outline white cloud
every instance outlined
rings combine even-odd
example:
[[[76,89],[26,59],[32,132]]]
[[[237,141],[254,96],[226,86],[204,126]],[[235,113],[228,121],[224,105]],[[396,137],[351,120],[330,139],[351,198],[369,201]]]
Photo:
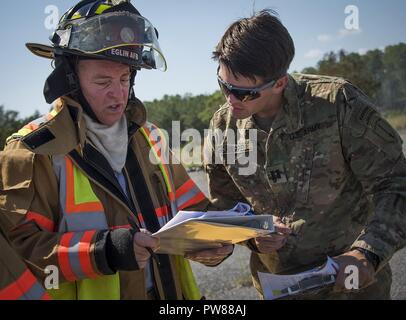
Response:
[[[340,29],[338,33],[338,38],[344,38],[349,36],[358,35],[362,33],[362,29],[349,30],[347,29]]]
[[[317,36],[317,40],[322,43],[325,43],[334,41],[346,38],[346,37],[358,35],[362,33],[363,31],[361,28],[357,29],[349,30],[351,29],[343,29],[345,28],[338,30],[337,34],[333,35],[329,34],[321,34]]]
[[[333,40],[333,37],[331,35],[327,34],[322,34],[317,36],[317,40],[320,42],[329,42]]]
[[[366,48],[361,48],[359,49],[358,50],[358,54],[363,55],[364,55],[370,50]]]
[[[304,55],[305,58],[310,59],[318,59],[322,57],[324,52],[319,49],[313,49],[309,51]]]

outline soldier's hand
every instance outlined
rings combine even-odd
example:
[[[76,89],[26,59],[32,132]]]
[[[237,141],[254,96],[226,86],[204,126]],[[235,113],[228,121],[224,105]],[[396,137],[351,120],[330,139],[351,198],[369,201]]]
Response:
[[[375,276],[375,271],[372,263],[368,261],[362,253],[357,250],[353,250],[336,257],[334,259],[339,265],[339,269],[334,289],[335,292],[353,292],[357,289],[353,287],[355,285],[354,278],[346,280],[348,276],[357,277],[356,272],[348,270],[346,275],[346,270],[347,266],[354,266],[353,270],[354,269],[358,271],[358,289],[365,288],[372,284],[376,281]]]
[[[185,258],[201,263],[207,266],[215,266],[219,264],[221,262],[229,255],[233,252],[234,246],[232,245],[227,245],[222,247],[213,249],[204,250],[196,252],[185,254]]]
[[[146,248],[148,247],[152,249],[154,252],[159,249],[159,239],[152,237],[150,232],[144,229],[141,229],[140,232],[135,233],[133,240],[135,256],[137,262],[140,269],[144,269],[146,266],[151,255]]]
[[[264,254],[271,253],[278,250],[284,246],[286,242],[289,235],[291,234],[292,230],[282,223],[279,218],[274,218],[274,225],[276,233],[267,236],[259,237],[254,239],[254,243],[257,248],[259,252]]]

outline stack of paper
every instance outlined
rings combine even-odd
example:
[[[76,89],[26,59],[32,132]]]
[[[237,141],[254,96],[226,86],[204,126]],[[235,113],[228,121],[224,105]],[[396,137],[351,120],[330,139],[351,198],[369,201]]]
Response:
[[[210,211],[206,212],[186,211],[179,211],[176,216],[157,232],[152,235],[160,238],[160,248],[158,253],[175,254],[183,255],[186,253],[208,249],[221,247],[228,244],[235,244],[253,238],[266,235],[274,232],[273,219],[273,215],[253,215],[249,205],[242,203],[238,203],[233,209],[226,211]]]

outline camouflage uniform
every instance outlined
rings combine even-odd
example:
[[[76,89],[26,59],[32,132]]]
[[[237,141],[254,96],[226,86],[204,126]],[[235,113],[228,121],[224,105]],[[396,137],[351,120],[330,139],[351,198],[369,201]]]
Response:
[[[289,83],[284,93],[286,103],[274,121],[269,133],[259,129],[252,117],[242,120],[234,119],[226,104],[213,115],[210,129],[231,130],[241,129],[246,132],[250,129],[257,129],[257,144],[246,140],[248,133],[238,142],[228,141],[226,134],[218,150],[213,143],[213,139],[207,138],[205,146],[205,169],[208,176],[210,197],[219,208],[230,208],[238,201],[245,201],[251,204],[256,214],[274,214],[294,230],[283,248],[272,254],[260,254],[253,252],[251,258],[251,269],[255,286],[261,294],[257,271],[268,271],[279,274],[293,274],[321,264],[329,257],[339,255],[355,247],[362,247],[378,255],[381,262],[378,267],[377,282],[372,286],[353,295],[333,294],[329,289],[309,298],[390,298],[391,272],[388,262],[394,253],[405,245],[406,233],[405,205],[406,197],[406,162],[402,150],[402,141],[397,133],[379,114],[373,105],[361,91],[345,80],[337,78],[296,74],[289,77]],[[224,154],[233,150],[237,154],[246,152],[252,148],[257,148],[256,172],[249,175],[239,175],[240,162],[228,163],[226,157],[221,164],[212,163],[215,155]]]

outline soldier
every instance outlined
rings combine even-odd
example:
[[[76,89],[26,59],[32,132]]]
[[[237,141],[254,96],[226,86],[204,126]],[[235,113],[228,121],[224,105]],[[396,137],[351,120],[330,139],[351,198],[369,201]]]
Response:
[[[382,118],[371,101],[362,91],[342,78],[286,73],[295,53],[293,40],[273,11],[262,11],[252,17],[239,20],[229,27],[215,49],[213,57],[219,64],[217,78],[227,101],[212,117],[210,128],[216,132],[208,137],[205,144],[205,169],[208,177],[211,200],[220,208],[228,208],[238,201],[248,201],[257,214],[273,214],[284,227],[275,235],[248,242],[252,252],[250,264],[255,287],[262,294],[257,275],[258,271],[280,274],[296,274],[324,263],[327,255],[334,257],[340,268],[334,288],[327,287],[316,293],[301,296],[301,298],[336,299],[390,299],[391,271],[388,263],[394,253],[404,246],[406,238],[405,200],[406,194],[406,162],[402,150],[402,142],[397,132]],[[345,286],[345,270],[348,265],[355,265],[359,272],[359,290]],[[238,160],[250,153],[257,155],[249,164],[256,170],[247,170],[247,163]]]
[[[59,272],[59,289],[48,290],[53,299],[201,299],[188,262],[181,256],[152,254],[159,246],[159,240],[148,233],[158,231],[179,209],[206,207],[208,201],[180,165],[172,165],[161,153],[155,152],[158,142],[154,133],[160,130],[147,121],[145,106],[134,96],[133,85],[137,71],[141,69],[167,69],[158,42],[156,29],[128,1],[86,0],[80,2],[64,14],[52,38],[52,45],[26,44],[35,55],[55,60],[55,68],[46,81],[44,95],[48,104],[56,100],[53,110],[47,115],[27,125],[9,138],[5,149],[0,155],[0,210],[10,223],[5,230],[14,248],[28,264],[33,274],[40,280],[45,280],[47,266],[55,266]],[[210,265],[218,263],[231,253],[232,245],[221,248],[194,253],[189,258]],[[150,162],[150,154],[155,157],[155,162]]]

